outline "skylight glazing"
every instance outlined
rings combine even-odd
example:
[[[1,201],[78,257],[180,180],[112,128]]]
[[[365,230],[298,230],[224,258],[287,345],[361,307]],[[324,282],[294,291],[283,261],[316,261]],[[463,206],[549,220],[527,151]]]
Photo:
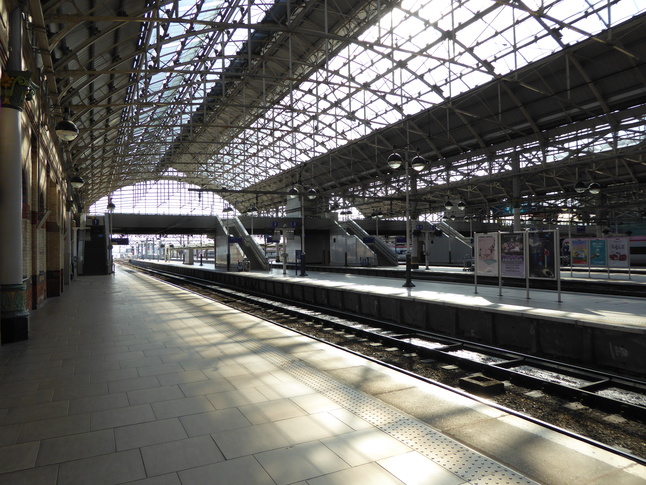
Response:
[[[497,2],[437,0],[422,2],[404,1],[326,62],[308,78],[293,83],[286,95],[224,147],[217,147],[209,162],[214,166],[225,164],[231,167],[216,184],[243,187],[259,182],[259,178],[275,175],[368,134],[481,85],[593,35],[644,10],[646,5],[639,6],[637,0],[588,0],[583,10],[579,1],[561,0],[533,2]],[[250,177],[249,170],[236,170],[240,160],[248,157],[260,169]]]
[[[244,188],[257,184],[411,116],[438,105],[597,34],[646,10],[646,4],[638,0],[421,0],[394,1],[380,16],[373,13],[382,2],[362,2],[362,14],[341,18],[333,2],[193,1],[170,3],[147,13],[150,22],[140,32],[141,53],[132,62],[141,69],[132,76],[131,100],[117,150],[121,165],[111,173],[110,190],[165,174],[170,168],[186,177],[186,182],[208,188]],[[438,168],[420,177],[419,188],[492,174],[491,161],[479,153],[447,170]],[[520,149],[541,154],[541,163],[559,161],[572,148],[564,145],[546,155],[531,144]],[[375,194],[386,193],[393,188],[377,182],[371,189]],[[105,194],[105,188],[97,186],[93,201]],[[607,148],[608,142],[594,142]]]

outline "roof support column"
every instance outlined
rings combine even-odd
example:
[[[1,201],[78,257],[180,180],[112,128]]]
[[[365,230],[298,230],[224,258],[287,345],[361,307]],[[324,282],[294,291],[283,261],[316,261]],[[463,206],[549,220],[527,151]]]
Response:
[[[32,90],[31,73],[27,71],[21,71],[22,21],[22,11],[17,7],[10,15],[10,37],[8,70],[1,74],[2,84],[0,118],[0,152],[2,156],[0,160],[0,247],[4,253],[0,267],[0,340],[2,344],[28,339],[29,314],[26,310],[26,290],[23,280],[22,227],[22,162],[23,156],[21,148],[23,138],[22,131],[22,106]]]
[[[520,186],[520,165],[518,153],[514,153],[512,160],[512,169],[515,174],[512,180],[512,195],[513,217],[513,232],[520,232],[521,230],[520,204],[521,200],[520,193],[521,193]]]

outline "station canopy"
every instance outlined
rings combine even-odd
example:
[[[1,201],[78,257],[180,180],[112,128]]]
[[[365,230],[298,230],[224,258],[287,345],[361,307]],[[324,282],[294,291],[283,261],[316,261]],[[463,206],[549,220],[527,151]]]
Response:
[[[641,0],[215,0],[211,1],[159,0],[47,0],[30,3],[34,42],[42,57],[53,124],[67,118],[81,131],[75,140],[61,143],[68,177],[80,175],[86,183],[76,194],[84,208],[124,187],[170,180],[218,194],[241,212],[256,205],[262,212],[284,207],[288,189],[315,190],[320,212],[346,204],[368,216],[377,211],[392,217],[403,214],[408,190],[413,214],[443,212],[446,201],[464,204],[472,215],[506,213],[519,206],[524,214],[569,211],[583,217],[639,219],[646,208],[645,118],[646,112],[646,4]],[[390,169],[386,160],[394,150],[409,168]],[[418,154],[427,162],[419,173],[409,165]]]

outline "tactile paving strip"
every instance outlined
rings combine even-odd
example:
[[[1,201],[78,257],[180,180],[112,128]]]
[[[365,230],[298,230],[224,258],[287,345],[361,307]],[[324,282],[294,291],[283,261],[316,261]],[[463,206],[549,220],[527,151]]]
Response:
[[[358,390],[343,384],[302,362],[270,346],[257,341],[251,341],[230,327],[218,329],[227,334],[227,338],[245,346],[255,353],[259,354],[296,379],[321,393],[341,406],[454,474],[471,484],[494,485],[539,485],[533,481],[463,445],[435,430],[421,421],[409,416]]]

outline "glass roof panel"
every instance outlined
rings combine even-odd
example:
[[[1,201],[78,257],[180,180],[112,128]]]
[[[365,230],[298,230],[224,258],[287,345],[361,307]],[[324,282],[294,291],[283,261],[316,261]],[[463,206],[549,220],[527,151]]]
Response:
[[[598,33],[646,9],[646,3],[636,0],[586,0],[584,4],[570,0],[529,0],[512,4],[475,0],[404,0],[324,63],[307,77],[287,81],[272,60],[255,53],[247,55],[263,83],[244,88],[244,103],[230,112],[230,127],[219,118],[212,146],[198,146],[194,149],[211,155],[184,159],[186,174],[202,177],[207,173],[214,184],[245,188],[384,127],[474,88]],[[144,141],[149,145],[145,155],[123,155],[125,162],[153,167],[167,149],[168,144],[179,137],[206,99],[226,98],[222,88],[223,76],[246,44],[253,32],[244,25],[259,23],[276,3],[267,1],[197,1],[177,1],[177,13],[171,3],[158,12],[159,17],[179,15],[185,22],[167,22],[151,32],[141,63],[152,67],[131,94],[143,103],[135,111],[132,148]],[[221,22],[242,27],[225,29],[212,27],[208,22]],[[311,59],[287,59],[294,70]],[[277,53],[284,61],[285,49]],[[265,99],[268,93],[276,98]]]

